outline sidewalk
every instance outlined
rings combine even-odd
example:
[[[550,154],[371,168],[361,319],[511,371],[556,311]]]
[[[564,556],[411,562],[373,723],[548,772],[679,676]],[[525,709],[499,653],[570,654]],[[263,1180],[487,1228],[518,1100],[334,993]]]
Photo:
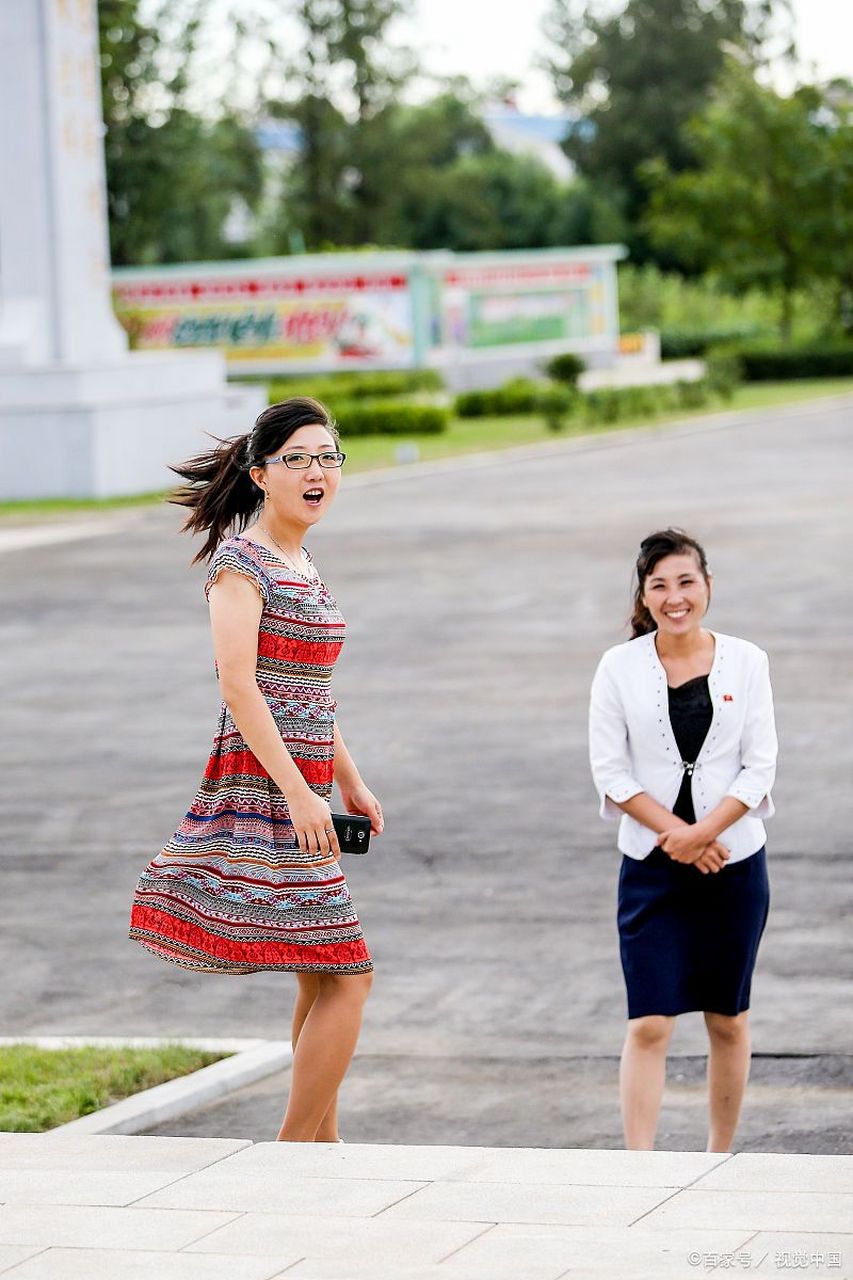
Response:
[[[2,1275],[24,1280],[267,1280],[284,1275],[305,1280],[553,1280],[565,1277],[651,1280],[702,1275],[717,1271],[853,1277],[853,1157],[411,1146],[291,1145],[212,1139],[4,1134],[0,1137],[0,1263]]]

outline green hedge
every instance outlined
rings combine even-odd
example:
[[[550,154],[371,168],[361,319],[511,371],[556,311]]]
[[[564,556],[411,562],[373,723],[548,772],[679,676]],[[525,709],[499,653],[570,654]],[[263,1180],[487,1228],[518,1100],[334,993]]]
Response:
[[[455,397],[455,409],[457,416],[464,418],[488,416],[508,416],[535,412],[541,388],[534,382],[528,379],[516,378],[499,387],[462,392]]]
[[[464,393],[456,398],[456,412],[459,417],[502,416],[542,413],[553,430],[559,430],[569,416],[593,423],[608,423],[624,419],[655,416],[664,413],[702,408],[716,395],[725,395],[723,369],[714,376],[695,381],[682,380],[672,384],[618,388],[608,388],[582,393],[556,383],[542,385],[518,379],[492,390]],[[730,367],[726,373],[733,387],[734,375]]]
[[[744,341],[755,337],[759,331],[754,324],[739,326],[722,326],[700,329],[662,329],[660,333],[661,351],[661,358],[665,360],[703,357],[712,347]]]
[[[619,388],[604,388],[586,393],[581,399],[585,419],[592,424],[607,424],[622,420],[656,416],[660,414],[692,410],[704,407],[713,399],[715,392],[708,377],[697,381],[679,381],[672,384]]]
[[[743,344],[721,348],[717,354],[736,358],[744,379],[749,382],[760,381],[779,381],[853,376],[853,345],[835,345],[783,348],[773,348],[768,346]]]
[[[440,434],[447,429],[450,419],[450,409],[445,406],[425,404],[404,400],[382,399],[373,400],[359,399],[335,404],[334,411],[344,445],[347,439],[356,436],[380,434],[387,435],[413,435]]]
[[[270,403],[276,403],[293,396],[309,396],[336,406],[344,401],[398,397],[417,392],[443,390],[444,384],[439,373],[432,369],[393,371],[370,371],[276,379],[269,383]]]

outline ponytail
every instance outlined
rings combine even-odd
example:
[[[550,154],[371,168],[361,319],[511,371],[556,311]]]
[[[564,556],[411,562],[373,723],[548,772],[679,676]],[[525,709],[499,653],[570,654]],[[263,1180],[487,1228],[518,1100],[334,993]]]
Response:
[[[232,440],[220,441],[218,447],[194,457],[180,466],[170,468],[187,482],[172,493],[168,500],[172,503],[190,508],[181,530],[194,533],[207,531],[207,538],[193,559],[193,563],[210,558],[218,545],[235,524],[241,532],[262,505],[262,491],[249,474],[249,433]]]
[[[257,418],[253,430],[232,440],[220,440],[216,448],[195,456],[179,466],[170,468],[186,482],[169,495],[168,501],[190,509],[181,531],[207,532],[206,540],[192,562],[210,559],[219,544],[233,529],[241,533],[263,505],[262,491],[249,474],[252,467],[261,467],[301,426],[318,425],[328,430],[337,444],[339,440],[337,429],[331,414],[319,401],[308,397],[293,397],[285,401],[268,406]]]

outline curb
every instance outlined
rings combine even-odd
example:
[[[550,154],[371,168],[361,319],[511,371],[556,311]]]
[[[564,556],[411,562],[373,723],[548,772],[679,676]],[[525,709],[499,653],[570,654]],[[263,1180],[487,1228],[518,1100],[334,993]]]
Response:
[[[283,1041],[171,1038],[19,1036],[15,1037],[0,1037],[0,1045],[25,1043],[48,1049],[69,1048],[93,1045],[108,1047],[151,1048],[179,1044],[186,1047],[210,1051],[229,1052],[231,1056],[187,1075],[170,1080],[48,1131],[43,1137],[107,1134],[133,1134],[229,1094],[287,1067],[293,1058],[291,1044]]]
[[[347,477],[345,492],[438,475],[538,460],[553,456],[615,448],[626,443],[658,438],[665,433],[680,437],[737,427],[747,422],[750,414],[774,413],[784,419],[810,416],[818,409],[852,403],[849,391],[778,406],[766,406],[762,409],[725,410],[641,426],[609,429],[605,432],[592,431],[569,438],[447,457],[362,471]],[[148,508],[132,508],[128,511],[82,518],[77,521],[38,523],[6,529],[0,523],[0,554],[104,535],[113,532],[123,522],[142,518]]]

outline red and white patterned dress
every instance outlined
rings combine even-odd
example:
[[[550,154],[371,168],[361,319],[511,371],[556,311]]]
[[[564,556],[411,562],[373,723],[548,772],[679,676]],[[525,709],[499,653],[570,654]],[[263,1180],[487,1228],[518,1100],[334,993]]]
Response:
[[[262,970],[358,973],[372,970],[372,962],[340,863],[328,855],[302,853],[296,840],[285,797],[247,745],[223,701],[213,746],[201,786],[177,831],[140,876],[132,903],[130,937],[164,959],[193,970],[240,974]],[[205,594],[224,568],[242,574],[256,585],[264,601],[258,635],[257,682],[290,754],[312,790],[328,800],[333,780],[335,702],[330,689],[331,673],[343,643],[345,622],[325,584],[302,578],[265,547],[239,534],[222,543],[211,560]]]

